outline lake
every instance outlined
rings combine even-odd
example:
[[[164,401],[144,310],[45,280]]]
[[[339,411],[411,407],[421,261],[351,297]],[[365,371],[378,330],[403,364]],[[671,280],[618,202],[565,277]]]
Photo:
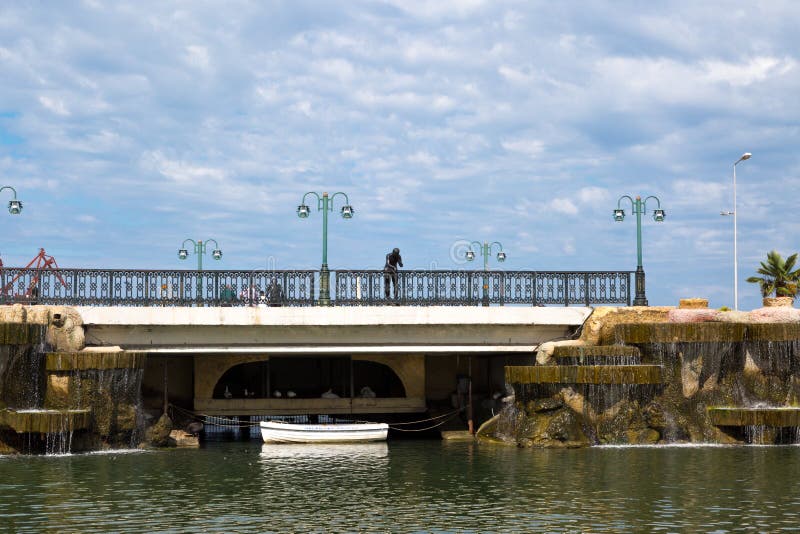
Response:
[[[0,530],[12,532],[594,532],[682,532],[797,531],[800,527],[800,447],[724,447],[720,446],[610,447],[564,450],[518,449],[471,443],[449,443],[436,440],[408,440],[359,445],[264,445],[256,441],[205,442],[202,448],[149,451],[126,451],[60,456],[0,456]]]

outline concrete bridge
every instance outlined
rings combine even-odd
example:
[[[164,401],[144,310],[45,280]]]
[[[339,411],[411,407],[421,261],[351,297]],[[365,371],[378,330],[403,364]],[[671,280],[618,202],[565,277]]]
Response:
[[[143,390],[146,402],[157,407],[166,395],[170,401],[209,415],[338,414],[383,414],[423,412],[433,404],[448,406],[458,402],[459,386],[468,377],[477,398],[490,398],[493,392],[503,390],[505,365],[529,364],[539,343],[572,336],[592,312],[588,307],[414,307],[392,306],[362,307],[86,307],[75,307],[83,319],[86,350],[102,351],[114,347],[148,353]]]

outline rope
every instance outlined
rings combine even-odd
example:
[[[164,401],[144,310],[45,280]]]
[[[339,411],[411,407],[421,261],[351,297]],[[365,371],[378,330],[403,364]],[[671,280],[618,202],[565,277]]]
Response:
[[[456,412],[452,412],[449,418],[441,421],[431,426],[419,429],[411,429],[397,428],[396,426],[390,425],[389,428],[396,431],[407,432],[420,432],[430,430],[438,427],[446,423],[455,417],[460,410],[456,410]]]
[[[438,427],[446,423],[466,408],[459,408],[447,413],[420,420],[415,421],[394,423],[388,426],[390,429],[402,432],[420,432],[430,430]],[[168,404],[170,408],[205,424],[210,424],[223,427],[236,428],[246,428],[260,426],[260,421],[252,423],[243,423],[236,419],[208,415],[196,412],[172,404]],[[399,428],[402,426],[416,424],[437,420],[444,419],[437,423],[427,427],[418,429]],[[366,421],[358,420],[357,423],[371,423],[370,421]]]
[[[210,424],[218,426],[234,428],[245,428],[259,426],[260,422],[250,423],[241,423],[238,419],[234,419],[217,416],[212,416],[195,412],[170,404],[170,407],[192,418],[205,424]]]
[[[425,419],[416,421],[408,422],[404,422],[394,423],[392,424],[396,426],[417,424],[425,422],[431,421],[450,416],[464,410],[466,408],[459,408],[450,412]]]

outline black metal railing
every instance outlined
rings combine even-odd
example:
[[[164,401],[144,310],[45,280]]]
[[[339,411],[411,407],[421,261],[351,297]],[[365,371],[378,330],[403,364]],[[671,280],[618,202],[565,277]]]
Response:
[[[475,271],[428,271],[406,270],[398,273],[396,293],[391,276],[377,270],[339,270],[335,272],[334,297],[338,305],[380,305],[394,303],[405,305],[496,305],[517,304],[538,306],[551,304],[562,305],[630,304],[631,294],[631,271],[615,272]]]
[[[15,268],[0,269],[0,303],[29,302],[41,304],[99,306],[186,306],[197,305],[222,306],[267,304],[295,306],[315,305],[318,272],[312,270],[259,271],[109,270],[81,269],[63,269],[39,272]]]
[[[248,305],[285,306],[312,306],[317,304],[320,272],[316,270],[279,270],[233,271],[64,269],[39,271],[19,268],[0,268],[0,304],[27,303],[59,305],[108,306],[240,306]],[[402,270],[395,279],[379,270],[331,270],[331,304],[343,306],[368,306],[394,304],[417,306],[524,305],[581,305],[616,304],[631,305],[631,271],[582,272],[524,271]]]

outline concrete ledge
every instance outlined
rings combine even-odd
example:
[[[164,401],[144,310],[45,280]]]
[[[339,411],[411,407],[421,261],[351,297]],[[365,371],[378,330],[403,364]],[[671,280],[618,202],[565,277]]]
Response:
[[[148,326],[250,326],[254,325],[307,326],[436,325],[467,325],[471,324],[492,325],[581,325],[592,312],[592,308],[580,307],[517,307],[513,306],[495,307],[457,307],[439,306],[425,307],[381,306],[377,307],[278,307],[274,308],[236,307],[76,307],[86,326],[99,325]]]
[[[88,429],[91,423],[91,412],[87,410],[0,410],[0,426],[6,426],[18,433],[34,433],[47,434]]]
[[[687,342],[736,342],[744,340],[747,327],[745,323],[716,323],[706,322],[704,323],[639,323],[617,324],[616,329],[617,340],[627,344],[641,344]]]
[[[0,345],[34,345],[39,343],[44,339],[45,331],[45,326],[34,323],[0,323]]]
[[[139,369],[144,367],[146,360],[146,352],[106,352],[92,351],[90,352],[55,353],[46,354],[45,369],[49,371],[94,370],[125,369]]]
[[[731,426],[735,427],[750,426],[785,427],[800,427],[800,408],[788,407],[760,408],[708,408],[708,413],[714,426]]]
[[[538,345],[412,345],[396,344],[394,345],[310,345],[288,346],[277,345],[243,346],[238,345],[206,347],[196,346],[161,347],[150,349],[142,349],[144,353],[155,354],[256,354],[279,355],[297,354],[302,355],[339,354],[343,355],[354,354],[412,354],[423,353],[427,354],[478,353],[497,353],[532,354],[536,349]]]
[[[576,366],[505,366],[505,373],[506,382],[520,384],[630,384],[634,385],[657,384],[663,383],[662,368],[656,365],[610,365]]]
[[[418,346],[518,346],[531,347],[545,341],[569,337],[591,312],[590,308],[495,307],[454,308],[447,307],[253,308],[117,308],[81,308],[87,346],[117,345],[125,349],[145,351],[183,346],[206,350],[220,347],[365,346],[413,345]]]

